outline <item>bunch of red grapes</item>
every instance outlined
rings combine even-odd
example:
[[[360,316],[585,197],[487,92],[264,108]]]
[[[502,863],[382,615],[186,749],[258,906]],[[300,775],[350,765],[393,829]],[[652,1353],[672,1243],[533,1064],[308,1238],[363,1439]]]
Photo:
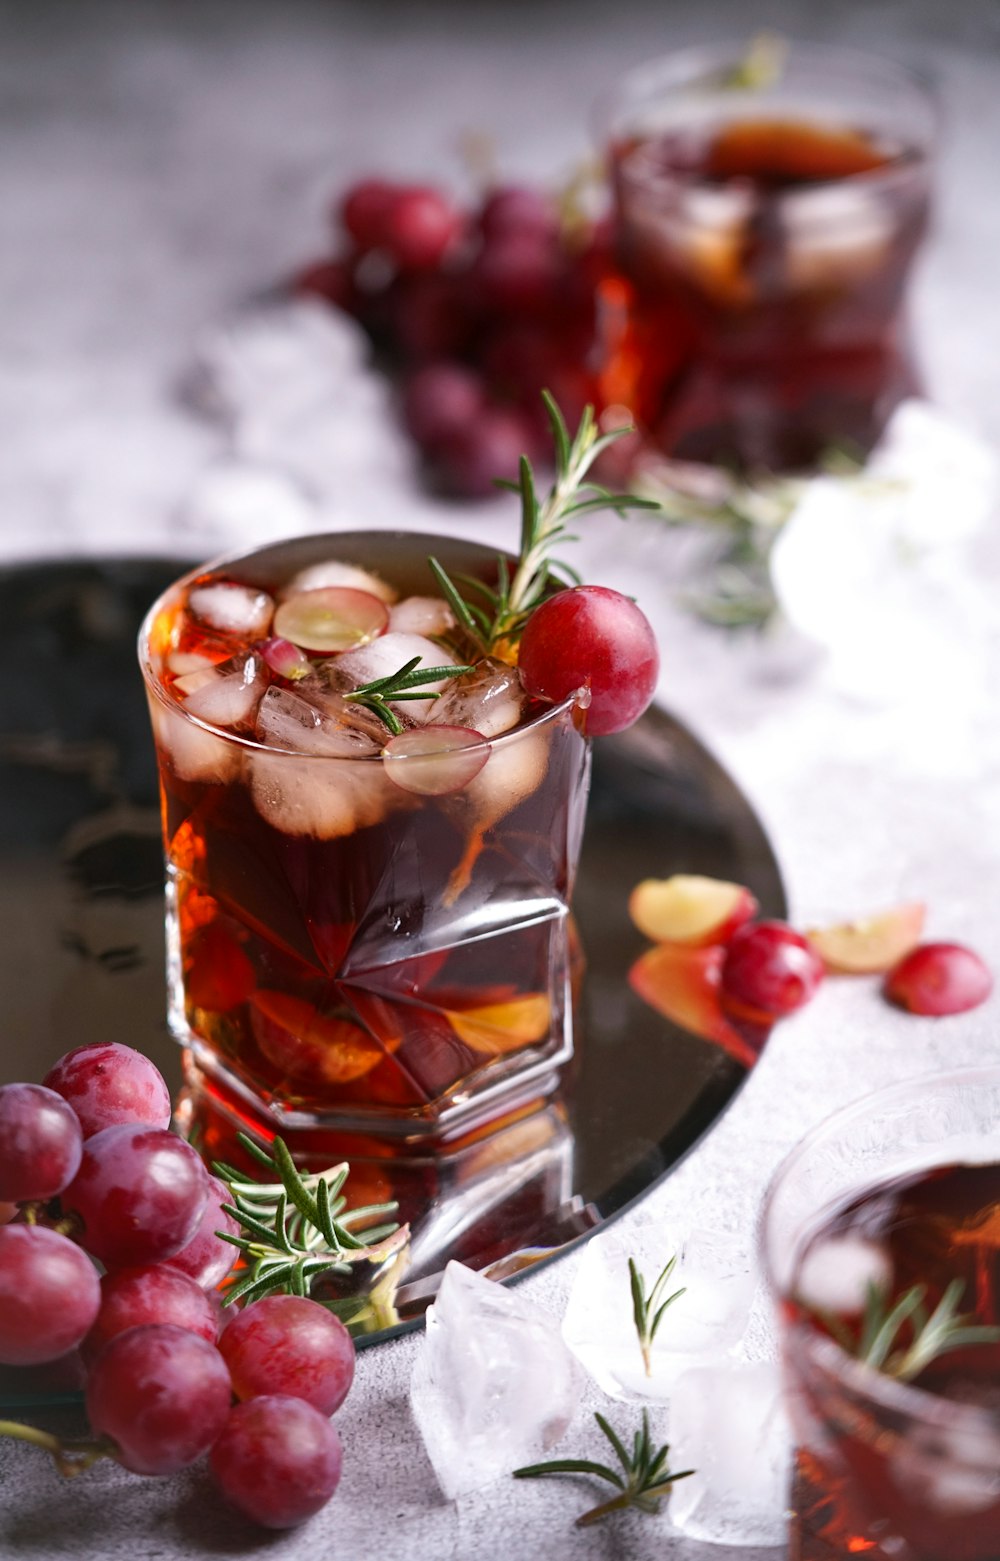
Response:
[[[287,1528],[311,1516],[333,1495],[341,1475],[341,1443],[329,1417],[342,1405],[353,1380],[356,1352],[345,1326],[320,1303],[288,1295],[269,1295],[229,1314],[223,1313],[217,1288],[232,1267],[237,1250],[217,1233],[239,1229],[222,1207],[230,1195],[185,1142],[168,1128],[172,1108],[166,1083],[150,1060],[127,1046],[108,1043],[83,1046],[60,1059],[41,1084],[13,1083],[0,1088],[0,1212],[0,1227],[0,1365],[27,1366],[64,1359],[76,1351],[85,1373],[85,1406],[90,1428],[107,1454],[137,1474],[164,1475],[186,1467],[206,1454],[215,1483],[238,1510],[267,1527]]]
[[[306,268],[293,281],[295,291],[324,298],[360,321],[400,385],[402,416],[440,488],[460,496],[484,496],[493,491],[495,477],[515,478],[521,453],[545,461],[551,439],[539,397],[543,387],[552,393],[571,427],[576,425],[586,403],[600,404],[598,287],[611,266],[608,224],[576,214],[567,222],[556,199],[536,188],[514,184],[492,188],[475,209],[463,210],[437,188],[368,179],[349,188],[333,210],[337,253]]]

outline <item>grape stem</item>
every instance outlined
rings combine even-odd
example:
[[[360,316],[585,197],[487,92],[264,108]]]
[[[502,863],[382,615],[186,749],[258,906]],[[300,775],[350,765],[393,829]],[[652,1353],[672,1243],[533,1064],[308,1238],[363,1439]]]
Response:
[[[0,1436],[6,1436],[35,1445],[50,1453],[60,1474],[67,1478],[72,1478],[84,1472],[101,1459],[117,1457],[117,1447],[110,1440],[104,1439],[92,1441],[63,1441],[53,1434],[32,1426],[17,1422],[0,1420]]]

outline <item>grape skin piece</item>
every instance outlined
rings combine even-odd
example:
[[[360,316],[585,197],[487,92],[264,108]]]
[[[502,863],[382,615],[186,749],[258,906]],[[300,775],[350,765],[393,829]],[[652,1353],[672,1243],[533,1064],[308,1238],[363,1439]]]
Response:
[[[63,1096],[77,1113],[85,1139],[111,1125],[128,1122],[142,1122],[155,1127],[166,1128],[170,1122],[172,1107],[168,1087],[155,1065],[141,1053],[130,1047],[115,1042],[99,1042],[83,1046],[64,1055],[45,1076],[42,1084]]]
[[[136,1474],[167,1475],[192,1464],[212,1446],[225,1426],[231,1403],[231,1388],[227,1366],[215,1346],[191,1332],[171,1324],[151,1324],[134,1327],[111,1340],[95,1359],[88,1375],[85,1398],[87,1418],[94,1433],[110,1437],[117,1445],[119,1462]]]
[[[133,1266],[161,1261],[176,1254],[193,1238],[209,1197],[209,1176],[194,1150],[174,1133],[140,1124],[120,1124],[104,1129],[85,1142],[80,1169],[61,1197],[64,1209],[82,1219],[84,1226],[79,1242],[108,1268]]]
[[[75,1176],[82,1156],[83,1136],[79,1121],[71,1106],[54,1090],[31,1083],[12,1083],[0,1088],[0,1201],[9,1202],[47,1200],[59,1193]]]
[[[340,1480],[342,1451],[339,1437],[331,1422],[305,1401],[281,1395],[268,1395],[235,1405],[210,1454],[210,1470],[221,1492],[235,1508],[264,1527],[279,1529],[294,1527],[312,1516],[332,1497]]]
[[[101,1296],[98,1274],[88,1256],[68,1238],[48,1227],[24,1224],[0,1227],[0,1363],[7,1365],[31,1365],[56,1360],[79,1345],[97,1317]]]
[[[172,1324],[185,1329],[214,1344],[219,1330],[218,1312],[210,1299],[194,1280],[166,1263],[110,1271],[101,1278],[101,1304],[95,1321],[83,1342],[82,1351],[87,1362],[92,1361],[111,1340],[132,1328],[152,1323]]]
[[[235,1394],[242,1400],[274,1394],[300,1398],[328,1417],[344,1402],[354,1378],[356,1352],[350,1334],[341,1321],[316,1301],[287,1295],[274,1295],[253,1302],[233,1318],[219,1339],[219,1348],[229,1367]]]

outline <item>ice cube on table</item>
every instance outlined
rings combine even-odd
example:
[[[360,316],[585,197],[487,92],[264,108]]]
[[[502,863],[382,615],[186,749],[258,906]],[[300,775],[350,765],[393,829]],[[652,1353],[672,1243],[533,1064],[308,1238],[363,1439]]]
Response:
[[[219,582],[197,587],[189,594],[187,605],[189,611],[201,622],[222,633],[237,634],[252,639],[263,637],[269,628],[274,609],[274,602],[268,593],[233,582]]]
[[[172,686],[174,691],[183,695],[183,708],[187,713],[212,726],[229,729],[247,725],[252,722],[256,708],[268,687],[268,674],[262,658],[252,655],[241,655],[228,661],[191,671],[177,678]]]
[[[478,663],[471,672],[451,681],[437,700],[428,718],[431,723],[468,727],[491,739],[518,725],[527,702],[517,670],[494,658],[486,658]]]
[[[346,652],[339,656],[336,663],[337,674],[351,681],[352,686],[357,687],[398,672],[408,661],[418,658],[420,665],[428,668],[457,665],[455,657],[434,642],[420,635],[390,631],[356,650]],[[398,706],[399,713],[413,721],[425,721],[437,702],[434,698],[401,701]],[[445,690],[450,679],[443,678],[426,685],[429,693]]]
[[[739,1365],[731,1363],[693,1368],[681,1375],[670,1399],[670,1466],[677,1470],[691,1468],[696,1472],[674,1485],[669,1504],[670,1522],[688,1537],[717,1544],[775,1546],[786,1541],[790,1498],[791,1440],[783,1403],[779,1367],[769,1364]]]
[[[389,618],[389,632],[413,633],[429,637],[443,635],[455,626],[455,615],[446,601],[439,597],[409,596],[390,607]]]
[[[331,559],[310,566],[296,574],[280,591],[283,600],[308,591],[332,587],[354,589],[373,595],[389,606],[396,602],[398,594],[394,588],[375,574],[359,567],[339,560]]]
[[[451,1500],[510,1474],[514,1468],[543,1458],[566,1431],[577,1407],[582,1384],[579,1370],[562,1340],[557,1321],[515,1292],[453,1261],[448,1264],[436,1299],[427,1314],[426,1334],[411,1378],[411,1408],[443,1493]]]
[[[717,1360],[738,1346],[746,1326],[757,1282],[742,1243],[727,1234],[702,1228],[682,1241],[665,1229],[660,1235],[655,1255],[647,1259],[636,1253],[613,1228],[592,1237],[583,1253],[570,1294],[563,1325],[563,1338],[589,1374],[611,1398],[668,1400],[679,1377],[694,1365],[709,1359]],[[628,1261],[634,1255],[648,1295],[671,1255],[678,1257],[665,1294],[684,1288],[684,1293],[671,1303],[659,1326],[651,1349],[651,1372],[646,1374],[634,1321]]]

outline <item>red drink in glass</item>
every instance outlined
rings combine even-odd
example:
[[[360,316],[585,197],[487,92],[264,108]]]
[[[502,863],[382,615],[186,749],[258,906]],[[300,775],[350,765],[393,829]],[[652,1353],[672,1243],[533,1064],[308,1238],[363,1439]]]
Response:
[[[388,597],[424,599],[437,592],[425,557],[434,552],[449,571],[496,582],[496,553],[445,539],[379,533],[298,539],[201,570],[179,582],[149,611],[140,644],[159,759],[168,878],[168,956],[171,1028],[189,1051],[189,1074],[257,1130],[301,1135],[319,1153],[316,1133],[350,1132],[400,1146],[445,1141],[549,1093],[571,1051],[569,902],[585,807],[589,755],[572,699],[554,707],[525,699],[513,668],[494,661],[441,688],[452,724],[486,731],[486,759],[473,775],[461,757],[442,751],[433,792],[413,787],[382,755],[388,732],[371,710],[344,702],[345,679],[336,655],[310,652],[305,676],[276,673],[261,655],[272,627],[272,611],[310,570],[343,565],[372,571]],[[194,609],[217,586],[242,588],[245,604],[261,599],[259,618],[229,629]],[[428,702],[395,707],[407,728],[438,713]],[[445,627],[432,664],[462,660]],[[220,678],[231,679],[232,707],[212,703]]]
[[[950,1284],[961,1290],[956,1309],[973,1325],[1000,1332],[1000,1166],[996,1160],[1000,1121],[1000,1071],[993,1069],[926,1080],[886,1092],[844,1112],[810,1137],[778,1175],[766,1218],[765,1250],[779,1294],[788,1405],[796,1444],[791,1555],[797,1561],[823,1561],[864,1554],[876,1561],[995,1561],[1000,1552],[1000,1342],[990,1337],[931,1354],[898,1377],[890,1374],[919,1332],[921,1317],[901,1322],[884,1370],[859,1359],[871,1284],[878,1288],[883,1316],[919,1286],[924,1317],[932,1315]]]
[[[620,275],[604,373],[607,395],[629,405],[656,445],[673,457],[775,471],[809,466],[834,447],[862,454],[873,445],[894,405],[918,386],[907,339],[904,302],[910,268],[927,223],[933,110],[925,90],[903,70],[847,51],[797,46],[764,85],[738,85],[738,61],[718,51],[692,51],[644,68],[627,81],[610,111],[608,130]]]

